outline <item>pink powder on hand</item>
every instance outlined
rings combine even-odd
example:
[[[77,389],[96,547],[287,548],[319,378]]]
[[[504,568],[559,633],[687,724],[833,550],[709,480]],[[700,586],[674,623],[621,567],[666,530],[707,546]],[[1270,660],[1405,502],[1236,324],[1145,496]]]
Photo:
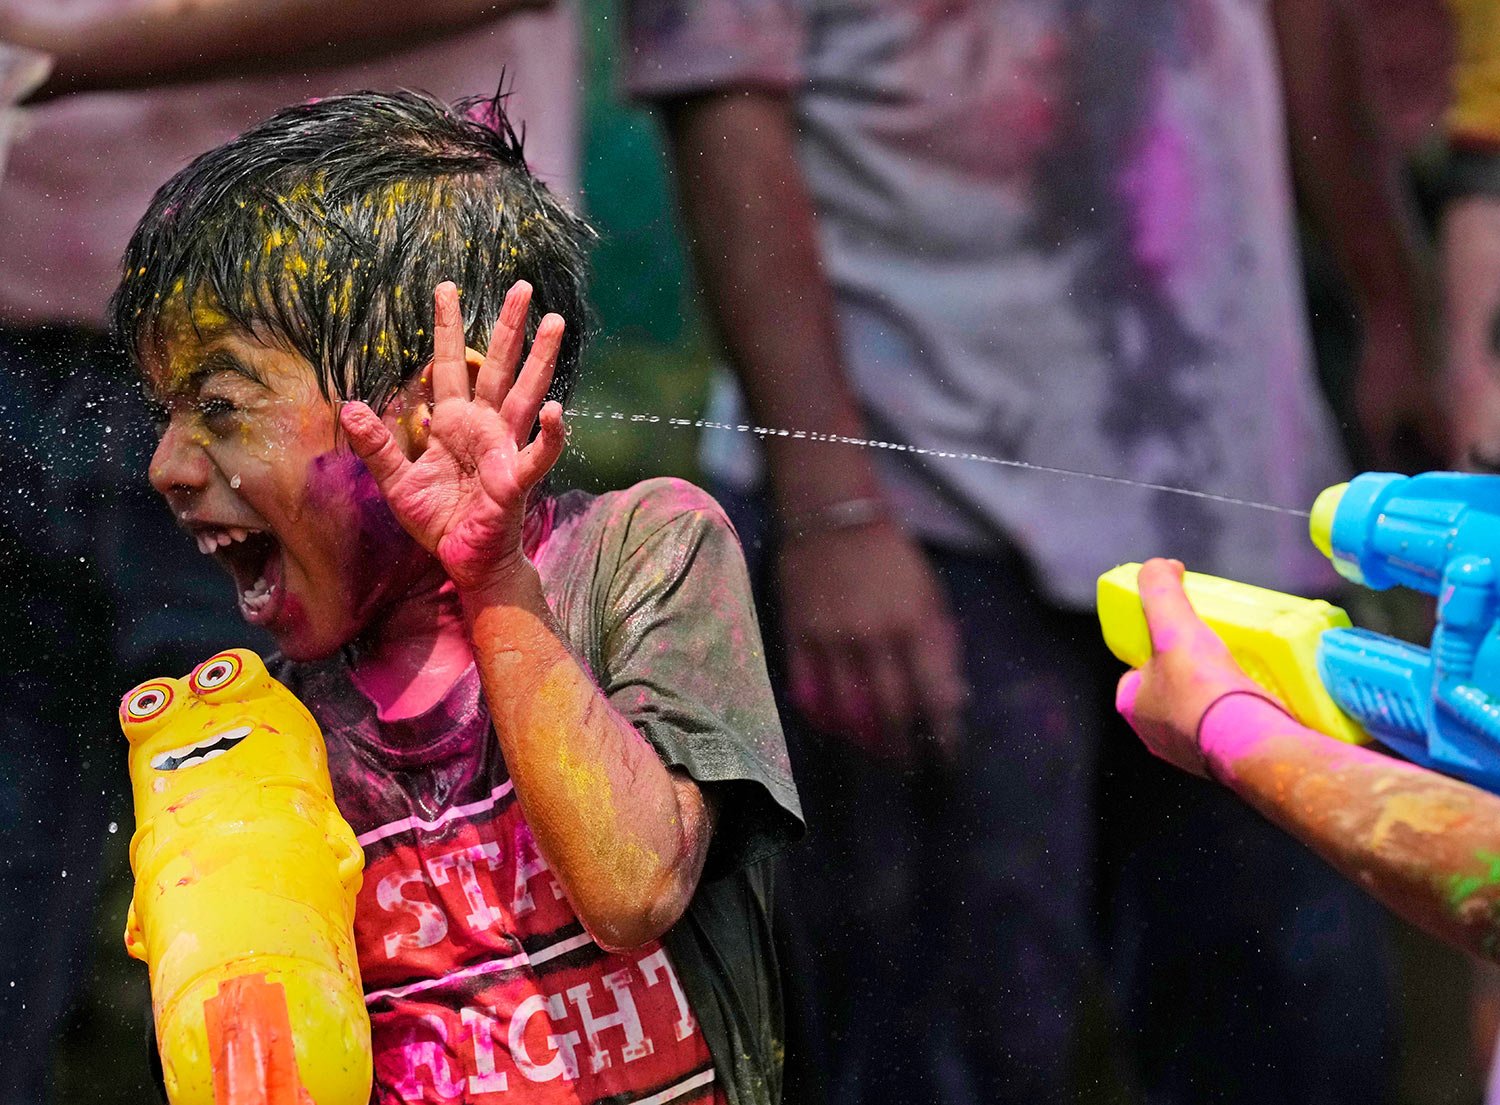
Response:
[[[1200,729],[1200,747],[1205,758],[1212,762],[1218,775],[1228,783],[1234,780],[1236,763],[1257,750],[1268,738],[1297,732],[1327,740],[1302,726],[1276,706],[1251,694],[1237,694],[1214,703],[1205,716]]]

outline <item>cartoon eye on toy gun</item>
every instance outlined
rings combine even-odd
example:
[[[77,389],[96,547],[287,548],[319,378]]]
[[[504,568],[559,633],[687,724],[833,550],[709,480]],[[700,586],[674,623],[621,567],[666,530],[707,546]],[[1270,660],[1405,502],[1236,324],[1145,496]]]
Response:
[[[1500,576],[1500,476],[1436,472],[1412,477],[1371,472],[1322,492],[1311,513],[1311,538],[1344,578],[1378,591],[1403,586],[1438,596],[1438,624],[1428,649],[1353,627],[1339,607],[1189,572],[1184,582],[1192,606],[1222,638],[1246,673],[1283,701],[1302,724],[1341,740],[1363,742],[1372,738],[1413,761],[1500,793]],[[1138,565],[1123,565],[1100,577],[1097,607],[1107,643],[1118,658],[1135,667],[1149,659],[1151,647],[1137,588]]]
[[[196,668],[187,679],[159,678],[141,684],[123,698],[119,717],[127,739],[137,827],[129,853],[137,881],[124,935],[128,954],[147,962],[165,1086],[172,1105],[366,1105],[371,1085],[370,1027],[358,974],[352,924],[364,858],[352,831],[335,807],[322,736],[312,716],[251,651],[237,649],[218,654]]]

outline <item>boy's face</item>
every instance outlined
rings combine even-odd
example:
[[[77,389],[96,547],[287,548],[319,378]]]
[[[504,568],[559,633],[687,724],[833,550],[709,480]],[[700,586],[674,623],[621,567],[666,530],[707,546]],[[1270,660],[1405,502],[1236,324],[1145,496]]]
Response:
[[[150,467],[150,479],[205,555],[213,555],[232,577],[244,619],[270,632],[289,659],[308,660],[327,656],[362,632],[389,598],[402,594],[430,564],[421,548],[400,529],[363,464],[336,438],[335,408],[319,392],[312,367],[298,355],[264,345],[237,329],[179,326],[145,367],[148,382],[167,419]]]

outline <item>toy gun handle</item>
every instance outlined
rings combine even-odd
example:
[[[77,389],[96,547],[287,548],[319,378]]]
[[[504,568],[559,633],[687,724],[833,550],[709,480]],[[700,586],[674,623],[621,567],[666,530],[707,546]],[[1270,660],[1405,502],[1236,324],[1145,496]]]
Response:
[[[1307,599],[1190,571],[1184,576],[1185,593],[1197,613],[1221,638],[1246,674],[1281,701],[1301,724],[1347,743],[1367,743],[1370,737],[1340,707],[1319,677],[1317,661],[1320,641],[1329,629],[1348,629],[1351,621],[1342,609],[1322,600]],[[1153,652],[1138,588],[1139,564],[1131,563],[1114,568],[1099,578],[1097,598],[1099,616],[1106,643],[1116,658],[1133,667],[1144,666]]]

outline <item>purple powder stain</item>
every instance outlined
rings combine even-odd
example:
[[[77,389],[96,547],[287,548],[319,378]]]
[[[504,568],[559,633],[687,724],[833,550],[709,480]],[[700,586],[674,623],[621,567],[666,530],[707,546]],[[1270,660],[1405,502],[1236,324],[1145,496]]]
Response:
[[[351,451],[333,450],[316,457],[311,463],[308,478],[307,506],[312,510],[337,503],[350,503],[361,518],[359,555],[363,557],[393,548],[396,544],[410,539],[389,507],[365,464]]]
[[[1153,77],[1154,106],[1139,135],[1132,157],[1118,178],[1120,193],[1129,214],[1129,238],[1132,257],[1140,270],[1157,288],[1168,288],[1176,279],[1184,278],[1193,252],[1195,196],[1198,192],[1192,170],[1192,151],[1184,132],[1172,122],[1164,93],[1162,74]]]

